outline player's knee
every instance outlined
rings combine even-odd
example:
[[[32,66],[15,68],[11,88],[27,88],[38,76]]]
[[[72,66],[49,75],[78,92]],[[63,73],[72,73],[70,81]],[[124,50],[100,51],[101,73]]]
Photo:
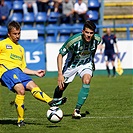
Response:
[[[25,90],[24,86],[20,83],[18,85],[17,83],[14,87],[14,91],[15,90],[17,94],[21,95],[25,95]]]
[[[87,74],[85,74],[82,79],[83,84],[90,84],[91,80],[91,75]]]
[[[20,95],[25,95],[25,90],[24,89],[20,89],[20,90],[16,92]]]
[[[83,84],[90,84],[90,80],[89,79],[85,79],[84,81],[83,79]]]

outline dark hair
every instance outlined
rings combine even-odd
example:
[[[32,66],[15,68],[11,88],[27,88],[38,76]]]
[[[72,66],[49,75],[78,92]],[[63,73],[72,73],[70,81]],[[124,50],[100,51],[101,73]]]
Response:
[[[83,29],[84,31],[86,27],[94,31],[95,33],[96,26],[92,21],[88,20],[87,20],[84,25]]]
[[[8,32],[9,32],[13,29],[11,28],[16,28],[17,30],[21,29],[21,27],[19,23],[15,21],[11,21],[8,25]]]

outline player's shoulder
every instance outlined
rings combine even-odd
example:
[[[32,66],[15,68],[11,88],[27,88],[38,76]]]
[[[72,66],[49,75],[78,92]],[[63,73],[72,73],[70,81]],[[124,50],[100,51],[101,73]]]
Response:
[[[94,34],[94,39],[99,42],[101,41],[101,38],[99,34]]]
[[[78,33],[72,36],[73,38],[82,37],[82,33]]]
[[[0,40],[0,43],[6,42],[8,39],[7,38],[5,39]]]
[[[9,43],[9,39],[7,38],[5,39],[4,39],[0,41],[0,45],[4,45]]]
[[[82,40],[82,33],[77,33],[79,34],[76,34],[70,37],[67,42],[70,41],[68,42],[72,41],[74,43],[78,41]]]

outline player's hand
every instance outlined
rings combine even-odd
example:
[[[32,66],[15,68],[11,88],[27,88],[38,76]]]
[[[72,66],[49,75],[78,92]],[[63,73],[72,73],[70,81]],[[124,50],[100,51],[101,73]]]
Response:
[[[58,85],[61,90],[63,90],[64,86],[64,77],[61,73],[59,76],[58,74]]]
[[[41,77],[45,76],[46,71],[44,70],[37,70],[35,74],[36,76]]]

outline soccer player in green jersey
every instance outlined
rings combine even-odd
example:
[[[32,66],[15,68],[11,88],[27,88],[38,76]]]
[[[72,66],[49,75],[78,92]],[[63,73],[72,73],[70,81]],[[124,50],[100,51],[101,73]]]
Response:
[[[95,34],[95,30],[96,28],[95,24],[91,21],[87,20],[84,25],[83,28],[82,33],[76,34],[70,37],[63,45],[60,49],[59,52],[57,59],[58,71],[58,85],[55,90],[54,94],[54,98],[58,98],[62,97],[63,93],[63,92],[67,87],[70,82],[72,82],[76,75],[79,74],[82,80],[82,85],[78,95],[78,98],[76,106],[72,115],[72,118],[78,119],[81,118],[80,110],[86,99],[87,99],[90,88],[90,84],[94,69],[95,69],[94,60],[95,53],[97,48],[97,45],[99,45],[101,41],[101,37],[97,34]],[[67,53],[67,57],[62,71],[63,59],[63,58]]]
[[[41,101],[48,103],[49,106],[57,106],[65,103],[66,101],[66,97],[61,98],[57,99],[53,99],[43,92],[41,90],[35,82],[30,78],[29,74],[31,75],[35,75],[39,77],[43,77],[45,74],[45,70],[37,70],[37,71],[29,69],[26,66],[25,58],[24,53],[24,48],[18,44],[18,41],[20,37],[20,33],[21,31],[19,23],[15,21],[13,21],[8,24],[8,37],[0,42],[0,75],[1,83],[4,85],[8,87],[8,89],[16,93],[15,103],[18,116],[18,118],[17,125],[20,127],[25,125],[24,120],[24,103],[25,91],[28,90],[30,91],[35,98]]]

